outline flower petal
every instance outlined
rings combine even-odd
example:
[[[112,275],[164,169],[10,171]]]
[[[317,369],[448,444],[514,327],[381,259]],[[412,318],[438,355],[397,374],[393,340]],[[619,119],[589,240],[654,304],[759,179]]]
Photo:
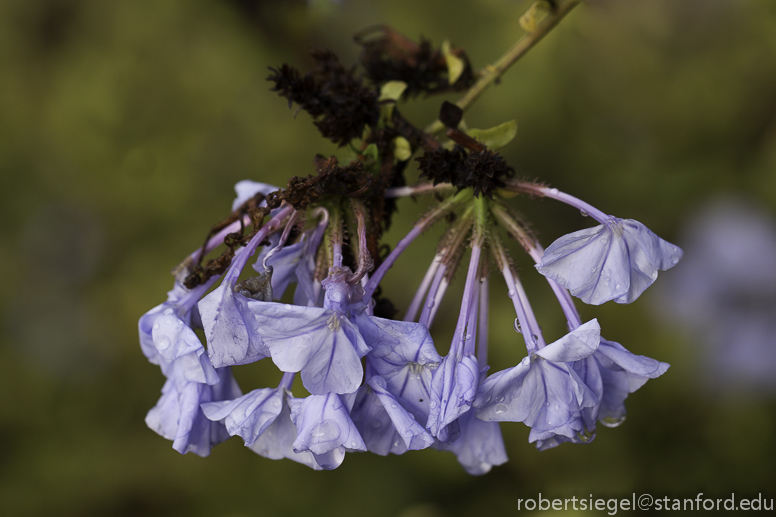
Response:
[[[270,426],[265,429],[249,447],[254,452],[269,459],[277,460],[287,458],[317,470],[321,470],[312,453],[308,451],[298,452],[293,451],[293,444],[297,437],[297,429],[291,418],[291,411],[289,403],[294,403],[299,399],[293,399],[290,395],[286,394],[281,410]]]
[[[201,300],[198,305],[208,345],[208,351],[212,364],[216,367],[245,364],[251,363],[269,356],[269,351],[263,343],[259,334],[259,328],[248,306],[248,299],[241,295],[234,293],[232,286],[225,282]]]
[[[284,390],[280,389],[265,388],[256,390],[234,400],[206,403],[201,405],[203,412],[210,421],[223,421],[227,430],[231,436],[239,435],[245,442],[246,447],[252,445],[261,434],[273,423],[280,413],[283,404]]]
[[[297,428],[298,434],[292,448],[297,452],[310,451],[316,456],[316,460],[323,469],[333,469],[341,464],[345,449],[356,450],[366,450],[366,446],[350,416],[347,408],[339,395],[332,393],[324,395],[311,395],[304,399],[299,407],[294,409],[292,416]]]
[[[629,219],[624,220],[612,217],[602,225],[565,235],[551,244],[544,253],[542,260],[536,267],[540,273],[554,280],[587,303],[597,305],[613,299],[618,303],[631,303],[657,278],[657,271],[669,269],[678,263],[682,256],[682,250],[658,237],[639,222]]]
[[[493,466],[500,465],[508,461],[502,436],[498,422],[486,422],[476,417],[473,411],[469,411],[458,419],[461,431],[458,439],[449,444],[437,442],[434,448],[452,452],[456,455],[459,462],[470,475],[482,475],[490,471]]]
[[[243,180],[235,184],[234,188],[237,195],[232,205],[232,211],[236,210],[247,201],[260,192],[266,196],[270,193],[278,190],[278,187],[263,183],[247,180]]]
[[[429,418],[426,426],[429,431],[441,441],[450,442],[456,438],[450,434],[451,429],[447,429],[448,425],[452,423],[470,409],[477,393],[479,377],[479,369],[477,359],[470,356],[463,356],[460,360],[453,355],[448,355],[442,361],[439,367],[433,372]]]
[[[304,386],[311,394],[321,395],[331,392],[342,394],[354,392],[362,382],[363,372],[360,358],[369,351],[355,325],[332,310],[314,307],[304,307],[267,302],[250,301],[249,305],[254,315],[256,323],[262,330],[262,338],[269,350],[273,361],[283,372],[301,372]]]
[[[600,326],[595,318],[583,324],[556,341],[537,351],[535,354],[547,360],[557,362],[571,362],[580,360],[591,355],[598,347],[600,339]]]

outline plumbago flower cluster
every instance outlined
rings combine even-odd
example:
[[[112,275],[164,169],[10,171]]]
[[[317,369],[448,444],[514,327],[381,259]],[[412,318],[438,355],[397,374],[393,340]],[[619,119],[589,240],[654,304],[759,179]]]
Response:
[[[483,474],[508,460],[498,422],[522,422],[531,428],[529,440],[542,450],[567,442],[586,443],[594,438],[597,424],[615,427],[625,419],[625,398],[645,382],[664,373],[669,365],[631,353],[618,343],[603,339],[598,321],[581,322],[571,296],[590,304],[631,302],[683,256],[681,250],[656,236],[638,221],[611,216],[570,195],[536,182],[519,180],[496,150],[514,136],[511,122],[488,131],[466,130],[460,106],[444,103],[440,117],[443,133],[418,129],[400,114],[396,102],[415,94],[477,87],[465,53],[446,44],[437,50],[428,42],[416,43],[385,27],[361,36],[364,76],[342,66],[331,52],[314,53],[315,69],[306,76],[286,64],[269,76],[277,92],[310,113],[324,136],[354,151],[354,159],[344,167],[334,158],[315,158],[316,175],[291,178],[284,189],[250,181],[240,181],[230,217],[212,228],[204,245],[190,254],[175,271],[175,283],[166,301],[143,315],[139,323],[141,350],[166,376],[161,398],[145,419],[149,427],[172,442],[174,450],[204,455],[229,436],[239,436],[253,452],[270,459],[288,458],[316,469],[336,469],[348,452],[370,451],[382,456],[429,448],[452,452],[468,473]],[[414,297],[402,318],[379,290],[391,267],[426,229],[443,220],[449,225]],[[568,203],[595,219],[600,225],[561,237],[544,250],[513,210],[520,194]],[[493,273],[503,278],[516,313],[515,336],[522,336],[527,354],[513,367],[490,373],[488,359],[489,284]],[[517,241],[547,280],[568,322],[568,334],[547,339],[542,332],[514,267],[509,247]],[[381,239],[396,209],[396,197],[430,194],[438,201],[390,251]],[[467,256],[464,289],[452,343],[435,343],[429,332],[453,276]],[[278,385],[241,393],[231,368],[269,360],[278,368]],[[421,181],[405,187],[404,171],[416,155]],[[204,258],[220,246],[221,254],[205,262]],[[205,344],[194,330],[203,330]]]

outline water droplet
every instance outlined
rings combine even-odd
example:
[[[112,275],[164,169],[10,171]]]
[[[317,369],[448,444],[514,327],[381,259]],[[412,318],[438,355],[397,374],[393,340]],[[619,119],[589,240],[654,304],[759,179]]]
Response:
[[[391,404],[391,408],[396,409],[397,407],[397,405],[395,404]]]
[[[591,268],[591,272],[595,272],[596,271],[596,267],[594,266],[592,267]]]
[[[580,209],[580,213],[583,217],[587,217],[588,216],[588,212],[586,210],[582,209],[581,211]]]
[[[164,316],[165,315],[169,315],[173,314],[173,310],[172,308],[168,308],[163,311]],[[676,250],[677,249],[673,250],[676,251]]]
[[[162,336],[157,340],[156,345],[157,349],[162,350],[166,350],[171,345],[171,341],[170,340],[167,336]]]
[[[312,429],[310,434],[312,438],[321,441],[326,441],[333,440],[338,437],[340,433],[340,429],[336,422],[330,419],[326,419]]]
[[[436,301],[432,300],[427,304],[427,309],[428,307],[430,309],[434,307]]]
[[[503,395],[498,397],[497,396],[496,401],[498,403],[500,403],[504,402],[505,398]]]
[[[333,258],[334,258],[335,261],[342,261],[343,257],[341,254],[335,254]]]
[[[559,191],[558,190],[557,188],[552,188],[551,187],[550,192],[553,195],[557,195]]]
[[[351,448],[356,448],[358,444],[356,443],[358,442],[352,441],[351,444]]]
[[[372,422],[371,426],[376,429],[380,427],[381,427],[382,423],[379,421],[376,420]]]
[[[620,417],[606,417],[601,420],[601,423],[607,427],[616,427],[620,425],[625,421],[626,417],[624,415]]]
[[[673,255],[671,259],[672,264],[674,264],[674,265],[678,263],[679,259],[678,255]]]
[[[437,402],[431,401],[430,403],[430,407],[433,408],[435,408],[437,404],[435,403]]]
[[[465,341],[471,340],[472,336],[472,334],[466,334],[465,337]]]
[[[152,328],[154,329],[152,330],[158,330],[160,328],[160,324],[157,322],[158,323],[154,323]]]
[[[620,284],[616,284],[616,287],[614,288],[619,289],[621,288],[621,285]]]
[[[533,342],[536,343],[538,342],[538,336],[535,334],[533,334],[532,337]]]
[[[494,409],[494,413],[497,415],[502,414],[507,412],[508,408],[506,405],[502,404],[497,404]]]
[[[677,252],[678,250],[678,248],[677,247],[673,247],[673,252]]]
[[[508,292],[508,296],[511,298],[515,296],[515,292],[511,290]]]
[[[515,318],[514,323],[514,328],[517,333],[522,333],[522,330],[518,318]]]
[[[602,238],[601,241],[602,244],[607,244],[608,242],[608,238]]]
[[[281,402],[277,399],[273,401],[273,405],[276,409],[277,408],[281,406]]]

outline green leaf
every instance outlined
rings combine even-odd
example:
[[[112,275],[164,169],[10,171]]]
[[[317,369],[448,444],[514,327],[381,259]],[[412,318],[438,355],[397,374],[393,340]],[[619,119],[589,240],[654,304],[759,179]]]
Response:
[[[397,160],[402,161],[406,161],[412,156],[412,152],[410,144],[408,140],[403,137],[399,136],[393,140],[394,151],[394,155]]]
[[[398,101],[403,93],[407,87],[407,83],[400,81],[389,81],[382,86],[379,101]]]
[[[470,129],[465,133],[474,138],[493,150],[501,148],[505,146],[515,138],[517,131],[517,124],[516,120],[512,120],[488,129]]]
[[[454,84],[460,77],[464,70],[465,66],[464,62],[459,57],[452,53],[449,41],[445,40],[442,45],[442,51],[445,58],[448,71],[448,81],[450,85]]]
[[[537,13],[539,5],[539,2],[534,2],[530,7],[519,19],[519,25],[528,33],[532,33],[535,31],[537,24]]]
[[[362,152],[361,150],[361,155],[362,155],[366,157],[372,157],[374,161],[377,161],[378,157],[378,149],[376,144],[372,143],[367,146]]]

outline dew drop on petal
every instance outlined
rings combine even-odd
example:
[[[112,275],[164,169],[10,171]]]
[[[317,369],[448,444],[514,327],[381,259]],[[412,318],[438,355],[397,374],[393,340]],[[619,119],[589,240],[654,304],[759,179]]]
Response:
[[[173,310],[172,308],[168,308],[163,311],[164,316],[165,315],[169,315],[173,314]],[[677,249],[673,250],[676,251],[676,250]]]
[[[428,307],[430,309],[434,307],[436,301],[432,300],[427,304],[427,309]]]
[[[356,443],[358,442],[352,441],[351,444],[351,448],[356,448],[358,444]]]
[[[557,188],[552,188],[551,187],[550,192],[553,195],[557,195],[559,191],[558,190]]]
[[[503,395],[498,397],[497,396],[496,401],[498,403],[500,403],[504,402],[505,398]]]
[[[506,405],[502,404],[497,404],[494,409],[494,413],[497,415],[507,412],[508,408]]]
[[[515,318],[514,323],[514,330],[518,333],[522,333],[522,330],[518,318]]]
[[[610,428],[616,427],[622,424],[626,418],[624,414],[623,416],[619,417],[608,417],[601,419],[601,423],[607,427],[612,427]]]
[[[339,436],[340,429],[336,422],[330,419],[326,419],[312,429],[310,435],[317,440],[322,441],[328,441],[333,440]]]
[[[601,239],[601,243],[603,244],[607,244],[608,242],[608,238],[605,238],[605,237]]]
[[[616,284],[616,287],[614,288],[619,289],[621,288],[621,285],[620,284]]]
[[[171,344],[171,343],[170,339],[166,336],[161,336],[156,343],[156,347],[160,350],[166,350]]]
[[[588,216],[588,212],[587,211],[583,209],[584,210],[580,210],[580,214],[584,217],[587,217]]]
[[[160,328],[160,324],[157,322],[158,323],[154,323],[152,328],[154,329],[152,330],[158,330]]]
[[[508,292],[508,296],[511,298],[515,296],[515,292],[511,290]]]
[[[372,422],[371,426],[376,429],[380,427],[381,427],[382,423],[380,421],[376,420]]]

